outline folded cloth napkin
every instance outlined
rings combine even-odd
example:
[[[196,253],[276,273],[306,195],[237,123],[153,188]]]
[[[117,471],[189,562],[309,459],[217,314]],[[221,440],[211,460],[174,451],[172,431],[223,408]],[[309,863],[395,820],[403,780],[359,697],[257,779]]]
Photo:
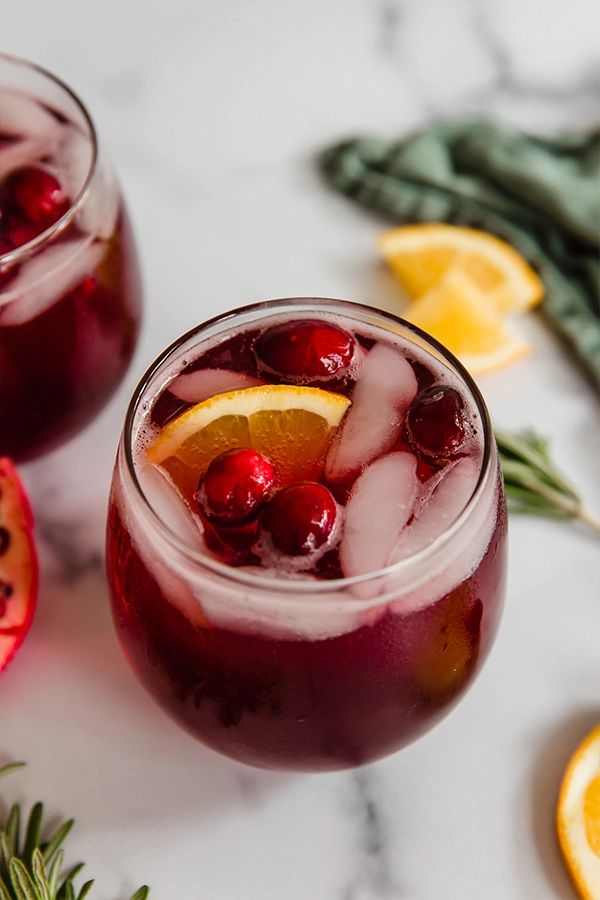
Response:
[[[439,123],[405,139],[392,142],[370,137],[349,140],[324,150],[319,161],[324,176],[333,187],[363,205],[399,222],[442,221],[485,229],[512,243],[539,271],[547,292],[542,307],[547,317],[570,344],[600,389],[600,130],[549,138],[527,135],[508,126],[486,121]]]

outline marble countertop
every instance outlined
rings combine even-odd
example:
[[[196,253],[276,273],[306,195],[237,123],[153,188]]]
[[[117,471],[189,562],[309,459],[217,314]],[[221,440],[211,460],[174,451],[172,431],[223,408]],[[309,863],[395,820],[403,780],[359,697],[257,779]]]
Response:
[[[39,612],[30,637],[0,686],[0,760],[25,757],[30,767],[1,786],[3,794],[47,802],[50,813],[76,815],[78,826],[70,842],[71,857],[87,859],[97,900],[125,900],[134,886],[147,880],[157,900],[490,900],[573,897],[553,840],[553,811],[559,776],[573,746],[599,717],[600,545],[574,524],[513,520],[508,598],[501,632],[486,668],[461,705],[433,732],[392,758],[357,771],[316,777],[267,774],[234,765],[203,749],[168,721],[134,680],[117,646],[108,611],[102,559],[105,506],[113,456],[126,404],[139,375],[165,344],[210,314],[257,299],[290,295],[343,296],[397,309],[397,290],[377,261],[374,242],[380,225],[322,187],[313,167],[314,152],[340,137],[364,131],[398,135],[441,116],[487,113],[535,131],[579,127],[597,121],[600,99],[594,62],[600,18],[593,2],[552,0],[256,0],[249,2],[94,0],[82,4],[0,0],[2,49],[32,58],[64,77],[86,101],[124,182],[141,249],[146,289],[146,328],[128,379],[108,408],[79,439],[25,471],[37,514],[43,573]],[[530,424],[552,438],[556,459],[600,511],[600,424],[597,399],[540,321],[531,316],[526,326],[536,352],[525,361],[480,381],[496,421],[510,427]]]

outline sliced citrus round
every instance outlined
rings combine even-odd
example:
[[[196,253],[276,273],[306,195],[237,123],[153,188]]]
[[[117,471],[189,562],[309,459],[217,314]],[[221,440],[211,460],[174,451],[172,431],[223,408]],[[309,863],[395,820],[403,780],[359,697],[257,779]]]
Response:
[[[598,900],[600,896],[600,724],[580,744],[568,763],[560,789],[557,808],[557,828],[559,843],[570,874],[581,896],[586,900]]]
[[[529,309],[541,300],[544,292],[542,281],[526,260],[508,243],[485,231],[439,223],[425,223],[389,229],[380,236],[379,244],[382,255],[410,298],[417,299],[436,287],[450,271],[458,270],[468,276],[476,286],[487,294],[500,311],[513,312]]]
[[[148,450],[148,459],[166,470],[186,498],[193,494],[200,476],[214,458],[227,450],[237,447],[249,447],[263,453],[275,466],[279,485],[317,478],[321,470],[329,444],[350,403],[348,399],[342,395],[311,387],[267,384],[217,395],[192,407],[168,424]]]
[[[38,563],[33,537],[33,518],[27,497],[12,462],[3,456],[0,460],[0,672],[9,663],[28,632],[35,610],[38,581]]]
[[[506,322],[490,297],[475,286],[469,277],[459,270],[453,270],[447,274],[443,281],[422,297],[412,302],[403,313],[405,318],[433,336],[457,356],[472,373],[480,373],[494,369],[513,361],[529,352],[530,346],[512,325]]]

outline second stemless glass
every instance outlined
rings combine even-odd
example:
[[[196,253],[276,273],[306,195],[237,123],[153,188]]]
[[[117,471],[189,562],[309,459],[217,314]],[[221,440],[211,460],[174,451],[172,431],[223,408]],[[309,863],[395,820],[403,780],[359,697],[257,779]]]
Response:
[[[0,54],[0,199],[7,179],[36,167],[56,176],[70,199],[61,216],[44,228],[25,219],[10,221],[6,208],[0,226],[0,454],[23,460],[34,458],[56,447],[88,423],[110,397],[126,371],[136,344],[140,321],[141,289],[137,256],[123,200],[108,162],[99,150],[95,129],[86,109],[70,89],[47,71],[21,60]]]
[[[462,695],[485,659],[497,629],[504,593],[506,515],[494,441],[482,397],[467,372],[439,346],[403,321],[365,306],[337,301],[302,299],[258,304],[220,317],[190,332],[161,355],[140,383],[130,406],[115,466],[108,525],[107,564],[117,631],[126,654],[143,683],[170,715],[208,746],[238,760],[261,767],[318,771],[359,765],[395,751],[434,725]],[[292,581],[253,575],[219,563],[188,546],[167,523],[138,478],[136,436],[140,421],[164,388],[166,378],[191,359],[206,342],[227,338],[280,316],[318,318],[320,314],[336,316],[350,328],[368,325],[427,351],[460,378],[466,395],[478,410],[484,433],[483,461],[477,486],[463,513],[428,547],[391,567],[371,575],[325,581]]]

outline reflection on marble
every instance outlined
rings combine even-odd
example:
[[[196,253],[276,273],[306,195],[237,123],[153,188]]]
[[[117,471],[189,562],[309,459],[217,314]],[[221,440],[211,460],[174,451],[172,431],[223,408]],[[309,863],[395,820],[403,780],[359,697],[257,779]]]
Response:
[[[147,304],[145,332],[132,370],[117,397],[82,437],[24,471],[34,501],[44,570],[39,613],[30,639],[1,681],[0,759],[23,755],[31,766],[2,789],[25,800],[47,799],[50,812],[77,815],[71,855],[88,860],[98,900],[123,900],[134,885],[148,879],[158,900],[447,900],[573,897],[553,842],[552,798],[568,750],[594,717],[598,719],[600,609],[593,586],[600,583],[600,555],[593,540],[562,523],[513,522],[509,600],[499,641],[478,683],[445,723],[396,757],[359,771],[310,778],[257,772],[231,764],[206,751],[169,723],[131,676],[113,637],[102,566],[105,507],[113,458],[128,397],[145,366],[173,338],[209,315],[254,299],[295,294],[351,297],[397,309],[397,287],[378,264],[374,248],[379,223],[325,190],[314,169],[318,149],[345,135],[367,132],[398,135],[441,116],[494,115],[532,131],[583,127],[597,122],[600,104],[596,42],[600,17],[594,2],[533,0],[265,0],[212,4],[202,0],[138,4],[131,0],[33,5],[25,0],[2,13],[2,47],[44,63],[76,87],[88,104],[121,175],[141,245]],[[599,509],[597,402],[541,323],[531,319],[526,329],[537,350],[530,360],[481,382],[495,419],[508,427],[532,424],[552,438],[556,458]]]

